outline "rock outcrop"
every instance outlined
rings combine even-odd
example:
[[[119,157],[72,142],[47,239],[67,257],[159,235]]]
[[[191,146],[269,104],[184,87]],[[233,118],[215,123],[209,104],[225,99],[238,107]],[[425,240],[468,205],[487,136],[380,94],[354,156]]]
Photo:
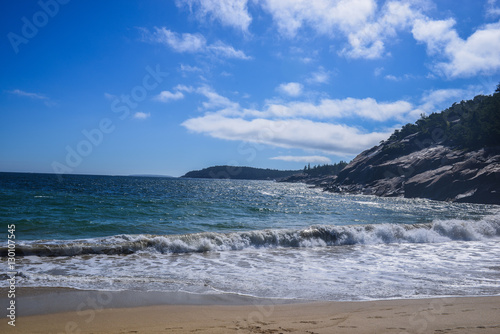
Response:
[[[330,185],[334,181],[336,177],[335,175],[327,175],[311,176],[306,173],[299,173],[301,174],[296,174],[277,180],[278,182],[297,183],[305,183],[311,185],[315,187],[326,187]]]
[[[328,191],[343,193],[365,194],[381,196],[399,196],[409,198],[425,198],[444,201],[492,204],[500,204],[500,147],[492,147],[471,151],[461,150],[438,143],[423,147],[422,142],[418,140],[418,134],[413,134],[403,139],[396,141],[388,140],[377,146],[363,152],[347,165],[329,185],[323,188]]]

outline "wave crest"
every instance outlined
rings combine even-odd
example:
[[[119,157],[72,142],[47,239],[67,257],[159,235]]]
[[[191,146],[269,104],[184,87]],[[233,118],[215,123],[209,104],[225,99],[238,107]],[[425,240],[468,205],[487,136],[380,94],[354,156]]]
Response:
[[[447,220],[437,220],[432,223],[407,225],[403,224],[353,225],[344,226],[328,225],[314,226],[301,230],[262,230],[241,232],[221,233],[210,232],[181,235],[119,235],[107,238],[67,241],[61,240],[24,242],[16,246],[16,254],[20,256],[34,255],[39,256],[71,256],[91,254],[130,254],[142,251],[166,253],[186,253],[241,250],[249,248],[289,248],[339,246],[361,244],[418,243],[429,243],[444,242],[456,240],[465,241],[475,241],[491,239],[500,236],[500,216],[491,216],[479,221]],[[0,256],[7,256],[7,245],[0,247]]]

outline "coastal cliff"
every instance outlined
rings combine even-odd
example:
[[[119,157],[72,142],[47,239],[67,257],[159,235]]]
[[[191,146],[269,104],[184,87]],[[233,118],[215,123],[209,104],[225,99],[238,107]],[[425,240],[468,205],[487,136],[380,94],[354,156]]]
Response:
[[[407,124],[400,130],[396,130],[390,138],[356,156],[337,176],[332,178],[328,185],[322,185],[325,190],[333,192],[376,195],[381,196],[399,196],[409,198],[425,198],[442,201],[493,204],[500,204],[500,88],[491,96],[476,96],[473,100],[463,101],[442,112],[421,117],[415,124]]]
[[[387,144],[382,144],[360,154],[328,185],[323,189],[334,192],[364,194],[383,196],[400,196],[410,198],[426,198],[435,200],[459,202],[494,204],[500,204],[500,148],[494,148],[482,149],[468,152],[441,145],[436,145],[400,156],[391,158],[382,153]]]

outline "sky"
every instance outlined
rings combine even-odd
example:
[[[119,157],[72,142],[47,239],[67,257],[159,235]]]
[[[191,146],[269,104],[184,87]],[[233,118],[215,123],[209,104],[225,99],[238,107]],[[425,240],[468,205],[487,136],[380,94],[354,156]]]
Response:
[[[500,0],[409,0],[405,1],[343,0],[181,0],[107,1],[56,0],[24,1],[0,1],[0,171],[114,175],[151,174],[180,176],[189,171],[216,165],[228,165],[280,169],[302,169],[308,162],[312,165],[348,161],[387,138],[394,130],[427,114],[445,109],[455,102],[493,93],[500,80]]]

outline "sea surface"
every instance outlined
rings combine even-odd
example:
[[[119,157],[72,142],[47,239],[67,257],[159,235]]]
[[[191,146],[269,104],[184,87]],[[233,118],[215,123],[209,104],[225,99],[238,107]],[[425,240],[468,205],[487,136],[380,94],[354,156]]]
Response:
[[[231,293],[249,296],[298,300],[362,300],[451,296],[483,296],[500,294],[500,207],[492,205],[461,204],[412,199],[332,194],[306,185],[262,181],[183,179],[144,177],[65,175],[62,180],[51,174],[0,173],[0,217],[2,229],[0,244],[2,267],[0,287],[7,287],[7,225],[15,224],[17,287],[66,287],[80,289],[186,292],[198,294],[222,294]]]

